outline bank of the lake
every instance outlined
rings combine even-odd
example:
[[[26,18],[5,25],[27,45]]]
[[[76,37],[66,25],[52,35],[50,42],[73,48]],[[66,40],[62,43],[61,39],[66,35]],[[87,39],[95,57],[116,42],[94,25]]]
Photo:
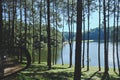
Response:
[[[89,56],[90,66],[96,66],[97,68],[98,64],[98,42],[90,42],[89,45]],[[57,58],[55,59],[57,63],[58,64],[62,64],[61,55],[61,49],[63,53],[63,60],[64,64],[69,64],[70,53],[69,50],[70,52],[69,48],[69,44],[67,42],[63,43],[66,44],[62,47],[64,48],[62,50],[61,47],[56,47],[58,48],[57,51],[57,56],[56,56]],[[113,43],[111,42],[109,42],[109,49],[108,53],[109,51],[108,57],[109,55],[109,67],[113,67]],[[104,67],[104,44],[102,41],[100,44],[100,56],[101,66]],[[47,48],[45,49],[41,49],[41,62],[46,62],[47,60],[47,52],[48,54]],[[72,62],[74,66],[75,60],[75,42],[73,42],[73,49],[72,47],[73,52],[72,57]],[[85,54],[84,58],[85,56],[85,58],[84,62],[86,66],[87,62],[87,42],[85,42],[85,48],[84,50]],[[53,62],[53,53],[55,56],[56,52],[56,48],[52,48],[51,51],[52,49],[51,54],[52,52],[52,58],[51,58]],[[36,51],[35,53],[36,59],[35,57],[36,61],[38,61],[38,53],[40,52]],[[115,65],[117,68],[117,58],[115,54]],[[119,51],[120,49],[120,43],[118,43],[119,47]],[[83,45],[82,47],[82,53],[83,51]],[[115,52],[116,54],[116,50],[115,48]],[[120,52],[118,53],[120,54]],[[120,57],[120,55],[118,56]]]
[[[47,63],[44,62],[40,64],[35,63],[37,64],[32,64],[27,70],[23,71],[19,74],[16,75],[17,79],[16,77],[16,80],[73,80],[74,74],[74,65],[72,68],[68,68],[69,65],[66,64],[62,66],[63,65],[53,65],[51,70],[48,70],[47,65],[46,67]],[[103,72],[104,70],[102,67],[102,71],[98,71],[98,67],[92,67],[91,65],[90,70],[91,71],[86,71],[86,67],[82,69],[82,79],[85,80],[89,80],[87,79],[94,80],[101,80],[103,76]],[[120,80],[120,77],[114,72],[112,68],[110,68],[109,73],[109,79],[107,80]]]

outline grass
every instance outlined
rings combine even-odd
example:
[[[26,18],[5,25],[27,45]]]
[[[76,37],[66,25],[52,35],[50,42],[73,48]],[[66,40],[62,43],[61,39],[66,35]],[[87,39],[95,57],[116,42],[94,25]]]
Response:
[[[44,63],[38,64],[33,64],[29,67],[31,68],[25,69],[27,70],[20,72],[22,73],[17,74],[17,78],[19,78],[16,80],[73,80],[74,74],[74,67],[70,68],[67,67],[70,65],[63,65],[65,66],[59,65],[53,65],[51,70],[48,70],[48,66],[47,68],[46,63],[42,62]],[[103,67],[101,71],[100,70],[99,72],[97,67],[90,67],[90,71],[86,71],[86,67],[82,69],[82,76],[81,74],[82,80],[120,80],[120,77],[114,72],[112,68],[110,68],[109,72],[109,76],[108,74],[106,78],[108,79],[106,79],[104,78]]]

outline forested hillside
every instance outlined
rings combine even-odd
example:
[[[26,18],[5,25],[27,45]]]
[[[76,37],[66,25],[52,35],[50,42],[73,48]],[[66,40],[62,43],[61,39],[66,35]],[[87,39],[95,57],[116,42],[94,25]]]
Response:
[[[113,41],[113,37],[116,42],[117,36],[118,36],[118,41],[120,41],[120,35],[119,35],[116,34],[120,32],[120,28],[119,26],[117,30],[117,28],[116,25],[114,30],[113,27],[110,27],[108,31],[108,29],[106,30],[107,32],[107,39],[109,39],[109,41]],[[91,29],[89,32],[89,39],[91,40],[98,41],[99,37],[98,39],[99,32],[99,28],[93,28],[95,29]],[[102,28],[100,28],[100,40],[104,40],[104,29]],[[87,40],[88,38],[88,31],[87,31],[83,33],[83,40]],[[114,31],[115,31],[115,32],[114,33]]]
[[[76,32],[71,32],[71,35],[73,36],[69,37],[69,32],[63,32],[64,41],[68,41],[69,39],[69,38],[73,40],[75,40],[76,34]]]

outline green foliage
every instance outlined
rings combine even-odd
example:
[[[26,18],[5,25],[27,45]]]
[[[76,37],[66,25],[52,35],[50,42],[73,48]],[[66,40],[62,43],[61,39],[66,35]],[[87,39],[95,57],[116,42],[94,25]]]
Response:
[[[16,25],[18,26],[15,27],[14,32],[14,38],[13,40],[12,37],[12,25],[10,25],[10,27],[7,25],[5,25],[10,23],[8,21],[4,21],[3,32],[4,36],[3,37],[4,46],[6,46],[14,44],[16,46],[22,47],[26,46],[24,45],[27,44],[29,50],[30,49],[34,48],[34,50],[36,50],[40,48],[46,48],[47,46],[47,42],[48,36],[47,38],[47,33],[46,29],[47,25],[42,25],[41,28],[41,35],[38,35],[40,34],[39,24],[35,24],[34,27],[34,36],[33,33],[33,25],[31,24],[27,24],[27,33],[25,36],[25,27],[23,26],[19,26],[20,24],[19,20],[17,23],[16,21]],[[55,36],[56,34],[56,29],[53,27],[51,27],[51,46],[55,47],[55,46],[59,46],[61,43],[62,36],[61,32],[60,32],[57,30],[58,39],[56,40]],[[27,39],[25,41],[25,37],[26,35]],[[41,36],[41,40],[40,42],[40,37]],[[21,24],[24,25],[24,23]],[[13,42],[14,39],[14,43]],[[40,45],[41,42],[41,46]],[[56,44],[57,42],[57,45]],[[31,53],[31,50],[30,51]]]

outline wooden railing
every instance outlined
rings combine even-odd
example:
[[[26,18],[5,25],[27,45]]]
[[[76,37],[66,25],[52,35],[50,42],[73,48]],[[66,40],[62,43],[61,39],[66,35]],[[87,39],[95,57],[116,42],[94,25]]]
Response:
[[[2,71],[4,72],[0,72],[0,77],[1,79],[0,80],[13,75],[21,71],[26,69],[30,66],[31,62],[31,59],[29,51],[25,48],[21,47],[11,47],[9,48],[3,48],[0,50],[0,54],[2,54],[2,56],[0,56],[1,57],[0,64],[1,62],[0,67],[1,71]]]

